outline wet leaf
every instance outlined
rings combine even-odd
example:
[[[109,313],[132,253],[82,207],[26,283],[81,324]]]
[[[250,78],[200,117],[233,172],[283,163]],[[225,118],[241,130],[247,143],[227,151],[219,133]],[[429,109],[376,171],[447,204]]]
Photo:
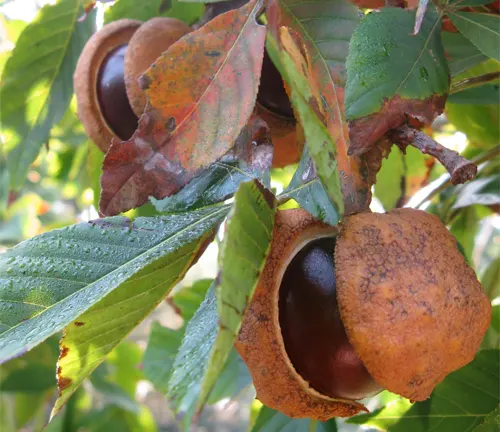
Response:
[[[60,343],[60,353],[57,371],[59,397],[54,406],[52,416],[56,414],[82,382],[105,358],[108,353],[115,347],[167,296],[169,292],[183,277],[193,262],[211,240],[215,228],[227,212],[225,206],[198,212],[161,218],[139,218],[134,221],[126,240],[130,248],[125,255],[126,261],[115,263],[116,270],[108,275],[108,294],[97,303],[87,300],[87,304],[95,304],[65,328],[63,337]],[[134,272],[117,286],[117,281],[112,285],[109,280],[111,274],[125,274],[130,268],[135,268]],[[136,253],[142,260],[142,264],[132,264]],[[155,260],[147,259],[147,255],[154,256]],[[107,277],[100,277],[102,282]]]
[[[449,15],[453,23],[462,34],[470,41],[482,52],[489,57],[494,59],[500,62],[500,18],[498,15],[466,12],[454,12]]]
[[[184,260],[188,263],[193,257],[184,250],[188,247],[194,248],[198,240],[226,215],[227,208],[221,207],[182,215],[151,218],[139,218],[132,222],[124,217],[109,218],[75,225],[43,234],[24,242],[0,255],[0,297],[2,304],[0,311],[0,361],[3,362],[33,348],[49,336],[59,331],[116,288],[124,288],[118,293],[151,289],[154,293],[159,288],[150,284],[144,287],[133,279],[145,280],[162,272],[163,267],[177,256],[178,264]],[[115,324],[103,322],[103,326]],[[115,308],[110,308],[110,312],[116,312]]]
[[[140,119],[138,129],[129,141],[113,142],[105,158],[101,180],[102,191],[100,203],[100,211],[106,215],[113,215],[144,204],[150,195],[160,199],[177,192],[204,169],[227,153],[249,119],[253,109],[258,87],[262,62],[266,29],[256,22],[256,16],[261,8],[260,0],[253,0],[243,7],[219,16],[196,31],[188,34],[170,47],[143,76],[142,86],[146,92],[149,102],[145,112]]]
[[[339,215],[337,211],[330,201],[323,185],[317,176],[316,169],[307,149],[304,149],[300,163],[291,181],[280,197],[289,197],[295,199],[301,206],[318,219],[333,226],[339,222]]]
[[[224,239],[219,255],[219,272],[213,290],[209,291],[206,299],[190,322],[175,362],[169,384],[168,396],[173,400],[173,405],[177,411],[187,411],[183,421],[187,429],[195,412],[201,410],[210,395],[231,351],[240,327],[243,313],[252,296],[264,264],[270,246],[276,203],[271,193],[254,180],[242,184],[235,195],[235,200],[227,222]]]
[[[273,155],[273,148],[269,141],[267,130],[262,124],[260,119],[255,118],[252,129],[259,129],[253,132],[249,128],[245,127],[233,148],[218,161],[213,164],[192,180],[179,193],[161,200],[151,199],[157,210],[161,212],[180,212],[200,208],[222,202],[234,194],[240,183],[256,178],[265,183],[269,183],[269,172]]]
[[[449,74],[440,37],[440,18],[433,9],[429,9],[422,21],[422,25],[418,35],[411,35],[416,12],[397,8],[383,8],[380,12],[368,14],[357,28],[350,42],[347,64],[347,83],[345,92],[346,116],[349,121],[351,143],[349,149],[350,154],[361,154],[367,152],[389,130],[402,124],[408,115],[416,118],[425,124],[430,124],[443,110],[449,87]]]
[[[41,9],[36,19],[24,28],[3,70],[0,91],[0,121],[5,139],[11,189],[18,190],[24,182],[30,165],[37,157],[43,145],[48,140],[51,127],[61,119],[69,105],[72,95],[72,77],[80,52],[92,32],[92,20],[78,23],[78,18],[83,12],[81,0],[63,0],[52,5],[48,5]]]
[[[332,203],[338,208],[340,217],[344,212],[349,214],[366,208],[370,198],[366,164],[362,158],[348,158],[347,153],[349,138],[343,108],[345,77],[345,61],[348,49],[348,42],[359,21],[359,10],[347,1],[340,0],[316,1],[305,3],[295,0],[275,1],[270,4],[267,13],[269,20],[270,30],[275,40],[279,41],[283,64],[287,63],[285,77],[292,89],[296,103],[299,103],[298,94],[302,101],[302,124],[311,156],[315,163],[318,173]],[[338,179],[340,179],[344,203],[340,203],[337,190]],[[287,26],[290,30],[283,32],[282,26]],[[286,33],[286,42],[281,35]],[[322,134],[324,139],[318,140]]]

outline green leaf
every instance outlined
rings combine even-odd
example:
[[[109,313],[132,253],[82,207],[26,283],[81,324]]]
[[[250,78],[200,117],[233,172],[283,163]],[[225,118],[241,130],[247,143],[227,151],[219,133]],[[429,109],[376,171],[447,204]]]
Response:
[[[498,84],[486,84],[479,87],[472,88],[468,89],[452,94],[448,98],[448,102],[456,104],[497,104],[500,99],[500,88]]]
[[[375,196],[379,199],[386,211],[396,207],[399,201],[405,197],[406,191],[406,178],[407,170],[403,153],[399,149],[394,146],[387,159],[383,160],[381,169],[377,174],[377,180],[374,187]]]
[[[479,218],[476,207],[473,206],[462,209],[451,225],[450,231],[464,248],[466,260],[470,263],[472,262],[472,255],[475,243],[475,239],[479,228]]]
[[[460,131],[465,133],[474,146],[485,148],[490,148],[497,145],[500,141],[500,129],[498,126],[498,119],[500,116],[499,104],[491,105],[469,105],[448,103],[446,106],[446,112],[448,120]]]
[[[267,143],[263,143],[256,146],[247,136],[246,127],[240,136],[245,139],[237,140],[233,149],[192,180],[175,195],[159,200],[152,197],[151,201],[159,212],[177,212],[196,209],[222,202],[232,196],[242,182],[257,179],[262,180],[264,184],[269,183],[269,170],[271,166],[273,150],[272,146]]]
[[[3,324],[0,336],[0,360],[4,361],[32,348],[54,333],[60,330],[116,288],[124,288],[115,295],[121,297],[136,290],[147,290],[143,294],[145,298],[158,290],[158,286],[143,286],[145,281],[153,282],[164,266],[173,261],[182,269],[182,263],[192,260],[191,251],[197,248],[197,241],[226,215],[227,207],[218,207],[188,214],[151,218],[139,218],[132,222],[125,217],[113,217],[76,225],[37,236],[9,250],[0,256],[0,298],[3,304],[0,310],[0,320]],[[101,313],[99,304],[92,312],[95,317],[106,318],[108,313],[119,313],[119,307],[111,307]],[[128,317],[112,315],[112,321],[101,325],[114,325],[117,319]],[[133,326],[133,318],[138,319],[137,315],[131,315],[126,322]],[[136,307],[146,307],[140,297]],[[101,306],[105,306],[109,300],[105,299]],[[129,308],[130,301],[123,304]]]
[[[405,114],[411,115],[430,123],[440,113],[449,89],[449,73],[440,36],[440,18],[433,9],[429,9],[423,19],[420,31],[417,35],[412,35],[416,12],[397,8],[383,8],[365,16],[351,38],[347,60],[347,82],[345,90],[345,107],[346,117],[350,122],[351,151],[355,154],[368,150],[387,130],[400,124],[405,120]]]
[[[73,74],[79,55],[92,31],[92,19],[89,18],[83,22],[78,22],[78,18],[83,12],[81,0],[61,0],[54,5],[45,6],[40,12],[37,18],[25,28],[17,41],[16,45],[3,70],[0,92],[0,119],[5,137],[11,188],[18,190],[24,181],[30,164],[35,160],[42,146],[48,139],[52,126],[62,118],[71,100]]]
[[[176,18],[181,20],[190,25],[197,21],[203,15],[204,7],[203,3],[191,4],[177,0],[152,0],[141,2],[134,0],[118,0],[113,6],[107,9],[105,13],[105,24],[117,20],[126,18],[146,21],[157,16],[162,16]]]
[[[493,411],[485,418],[483,423],[475,428],[472,432],[494,432],[498,431],[498,428],[500,424],[500,408],[498,407]]]
[[[500,62],[500,19],[497,15],[466,12],[454,12],[449,15],[453,23],[462,34],[470,41],[482,52],[489,57],[494,59]]]
[[[156,389],[163,393],[168,392],[168,381],[175,358],[180,347],[187,323],[192,319],[200,305],[206,296],[207,292],[213,281],[206,278],[206,280],[197,280],[192,286],[183,288],[168,299],[169,303],[180,313],[184,321],[182,328],[174,330],[161,326],[158,322],[154,322],[150,332],[148,343],[144,356],[143,362],[145,375],[154,385]]]
[[[470,42],[460,33],[442,32],[441,37],[448,61],[451,77],[453,77],[487,60],[487,56],[483,54]]]
[[[224,239],[219,254],[219,272],[213,291],[209,291],[206,299],[189,324],[183,341],[175,361],[169,384],[169,397],[173,400],[176,410],[188,411],[184,419],[185,425],[189,425],[193,413],[201,409],[206,402],[226,362],[240,328],[243,313],[254,292],[268,253],[273,229],[276,202],[271,193],[254,180],[241,185],[235,195],[233,204],[226,226]]]
[[[8,199],[9,195],[9,173],[7,164],[7,160],[5,152],[5,147],[2,140],[0,142],[0,216],[4,213],[7,208]]]
[[[481,283],[485,292],[491,300],[495,299],[496,297],[500,297],[500,257],[491,262],[484,272],[481,277]]]
[[[122,263],[118,268],[100,279],[101,284],[106,278],[108,287],[116,286],[115,290],[108,288],[108,295],[100,300],[66,328],[60,344],[61,351],[58,363],[58,375],[59,397],[53,409],[52,416],[57,413],[69,397],[89,374],[104,360],[105,356],[127,336],[166,296],[169,292],[184,276],[196,257],[211,239],[216,226],[226,214],[226,208],[222,207],[199,212],[160,218],[139,218],[134,221],[132,229],[124,232],[129,249],[123,243],[121,248],[125,249],[126,265]],[[118,287],[114,278],[112,283],[108,277],[113,274],[130,274]],[[141,263],[131,263],[137,259],[130,260],[130,254],[134,255],[139,254],[138,258],[142,258]],[[91,298],[86,301],[92,305]]]
[[[30,363],[24,367],[13,371],[1,381],[0,386],[2,392],[36,393],[43,392],[51,388],[55,389],[56,383],[53,367],[38,363]]]
[[[433,430],[444,432],[468,431],[482,423],[498,406],[500,398],[500,389],[498,385],[500,367],[498,350],[487,350],[479,352],[474,361],[461,369],[450,374],[442,383],[438,384],[431,396],[427,401],[411,404],[402,398],[394,404],[389,404],[387,407],[369,414],[363,414],[349,419],[348,423],[362,424],[366,426],[372,426],[393,432],[427,432]]]
[[[333,206],[323,185],[317,176],[316,169],[307,149],[305,147],[299,165],[292,179],[287,187],[280,197],[289,197],[295,199],[301,206],[318,219],[333,226],[339,222],[339,216],[334,206]]]
[[[165,393],[168,391],[168,381],[174,361],[182,341],[184,332],[179,330],[174,330],[164,327],[157,322],[154,322],[150,331],[148,343],[144,356],[144,372],[146,376],[153,384],[158,391]]]
[[[492,0],[456,0],[448,5],[449,7],[454,8],[461,9],[465,7],[468,7],[479,6],[487,4],[492,3]]]
[[[500,188],[500,174],[479,178],[456,188],[455,192],[456,194],[456,199],[452,207],[454,209],[464,208],[473,205],[493,205],[500,204],[500,196],[499,192]]]
[[[279,412],[265,406],[263,406],[260,410],[256,421],[251,430],[251,432],[330,432],[336,432],[337,430],[335,419],[330,420],[326,422],[322,422],[309,419],[292,419]]]

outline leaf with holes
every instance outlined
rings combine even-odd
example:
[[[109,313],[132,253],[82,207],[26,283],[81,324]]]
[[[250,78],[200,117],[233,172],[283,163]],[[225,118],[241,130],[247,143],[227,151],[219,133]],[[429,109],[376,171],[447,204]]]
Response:
[[[400,125],[406,120],[406,116],[413,116],[425,124],[430,124],[443,110],[449,87],[449,73],[440,36],[440,18],[432,8],[428,9],[422,21],[420,32],[416,35],[412,35],[415,12],[396,8],[383,8],[380,12],[370,13],[366,16],[356,30],[350,42],[347,64],[347,82],[345,96],[346,116],[349,121],[351,143],[348,151],[352,154],[361,154],[370,150],[374,145],[387,131]]]
[[[320,177],[331,201],[337,208],[340,216],[344,213],[351,214],[362,210],[368,207],[370,183],[367,173],[366,163],[363,158],[346,156],[349,140],[347,125],[343,110],[344,104],[345,62],[348,50],[349,40],[359,22],[359,11],[355,6],[344,0],[313,1],[305,3],[299,0],[272,0],[267,10],[270,32],[277,42],[282,56],[288,55],[289,59],[285,77],[292,89],[301,94],[301,98],[310,106],[312,116],[316,118],[314,123],[323,125],[330,136],[326,141],[315,142],[306,132],[306,141]],[[330,176],[339,176],[345,204],[338,204],[334,185],[339,182]],[[289,29],[287,40],[283,39],[283,25]],[[303,121],[302,127],[311,133],[312,129]]]
[[[158,199],[173,195],[204,169],[220,158],[231,149],[240,132],[247,123],[253,110],[259,83],[263,56],[266,28],[257,23],[256,17],[261,8],[261,0],[252,0],[247,5],[217,17],[199,29],[186,35],[169,48],[142,77],[142,86],[148,97],[149,102],[145,112],[140,118],[138,129],[128,141],[123,142],[113,141],[104,161],[101,182],[102,189],[100,209],[103,214],[112,215],[142,205],[151,195]]]
[[[144,299],[160,288],[151,285],[143,286],[138,282],[149,280],[154,283],[156,275],[169,270],[167,266],[174,261],[176,268],[181,269],[193,260],[198,243],[205,233],[211,231],[227,212],[226,206],[185,214],[151,218],[139,218],[132,222],[124,217],[109,218],[75,225],[43,234],[24,242],[0,255],[0,299],[3,305],[0,312],[0,361],[4,362],[29,350],[76,319],[93,305],[117,288],[121,288],[116,296],[121,297],[127,292],[146,290],[143,295]],[[107,305],[109,299],[105,298],[101,306]],[[142,302],[138,302],[137,307],[147,307]],[[109,312],[117,312],[113,307],[109,307]],[[93,310],[94,317],[100,312]],[[127,301],[122,306],[130,307]],[[93,331],[87,326],[86,332]],[[107,326],[104,320],[101,325]],[[72,323],[73,328],[79,325]]]
[[[219,264],[220,270],[213,290],[209,291],[207,298],[190,322],[175,362],[169,384],[168,396],[173,400],[173,405],[177,411],[187,411],[184,420],[187,428],[195,412],[200,410],[206,402],[221,372],[232,349],[234,340],[239,331],[244,310],[251,299],[269,250],[274,220],[276,202],[272,194],[254,180],[241,185],[236,194],[226,227],[224,240],[219,253]]]
[[[127,240],[141,257],[151,255],[157,258],[145,263],[117,287],[65,328],[63,337],[60,343],[60,353],[57,371],[59,397],[54,406],[52,416],[56,414],[85,378],[104,360],[106,355],[126,337],[165,297],[173,287],[177,284],[213,237],[216,226],[227,213],[226,207],[216,207],[203,211],[161,218],[151,218],[144,221],[140,218],[134,221]],[[157,246],[147,242],[146,235],[152,241],[160,241]],[[164,239],[165,233],[169,236]],[[141,232],[135,233],[134,229]]]
[[[256,117],[252,117],[251,128],[245,127],[231,150],[218,161],[213,164],[192,180],[179,192],[172,196],[159,200],[151,199],[158,212],[180,212],[200,208],[222,202],[234,194],[240,183],[256,178],[265,184],[269,182],[269,172],[273,156],[273,147],[270,143],[269,130],[262,120]]]
[[[0,91],[0,122],[6,145],[7,159],[11,188],[18,190],[24,183],[29,166],[36,158],[43,144],[47,141],[52,126],[61,119],[69,105],[72,95],[72,78],[76,63],[85,43],[92,33],[92,19],[78,23],[78,18],[83,12],[81,0],[62,0],[53,5],[45,6],[40,12],[37,18],[23,30],[3,70]]]
[[[486,55],[500,62],[500,18],[498,15],[466,12],[455,12],[449,15],[453,23],[462,34],[470,41],[482,52]]]

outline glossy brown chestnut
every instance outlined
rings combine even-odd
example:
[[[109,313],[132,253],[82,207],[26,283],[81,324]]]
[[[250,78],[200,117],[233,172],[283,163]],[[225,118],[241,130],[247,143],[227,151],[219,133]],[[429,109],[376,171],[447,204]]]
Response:
[[[132,136],[138,125],[138,119],[132,110],[126,92],[124,76],[124,58],[128,45],[124,44],[110,52],[103,62],[99,70],[97,81],[97,94],[99,105],[105,120],[115,134],[122,140],[127,140]]]
[[[91,37],[85,46],[78,61],[73,78],[78,110],[78,115],[84,126],[86,133],[101,150],[106,152],[110,145],[113,138],[127,139],[135,129],[137,121],[130,108],[123,83],[123,51],[134,33],[142,23],[134,20],[124,19],[109,24],[105,26]],[[122,113],[124,117],[120,120]],[[104,78],[104,82],[100,82]]]
[[[279,319],[286,351],[297,372],[321,393],[332,397],[358,400],[372,395],[381,390],[370,375],[355,352],[347,337],[339,312],[336,295],[336,283],[334,261],[335,238],[326,237],[311,241],[292,259],[285,273],[280,287],[279,310]]]

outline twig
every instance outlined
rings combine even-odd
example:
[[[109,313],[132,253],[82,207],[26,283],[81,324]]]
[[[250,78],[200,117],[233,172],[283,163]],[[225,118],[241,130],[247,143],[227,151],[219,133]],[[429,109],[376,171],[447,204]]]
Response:
[[[391,137],[403,150],[409,145],[416,147],[424,154],[428,154],[436,158],[447,170],[450,174],[451,178],[451,182],[455,185],[471,180],[477,175],[477,166],[472,162],[464,158],[456,152],[446,148],[424,133],[406,125],[394,129],[391,133]]]
[[[454,94],[467,89],[472,88],[500,79],[500,71],[494,72],[462,80],[455,83],[450,87],[450,94]]]

